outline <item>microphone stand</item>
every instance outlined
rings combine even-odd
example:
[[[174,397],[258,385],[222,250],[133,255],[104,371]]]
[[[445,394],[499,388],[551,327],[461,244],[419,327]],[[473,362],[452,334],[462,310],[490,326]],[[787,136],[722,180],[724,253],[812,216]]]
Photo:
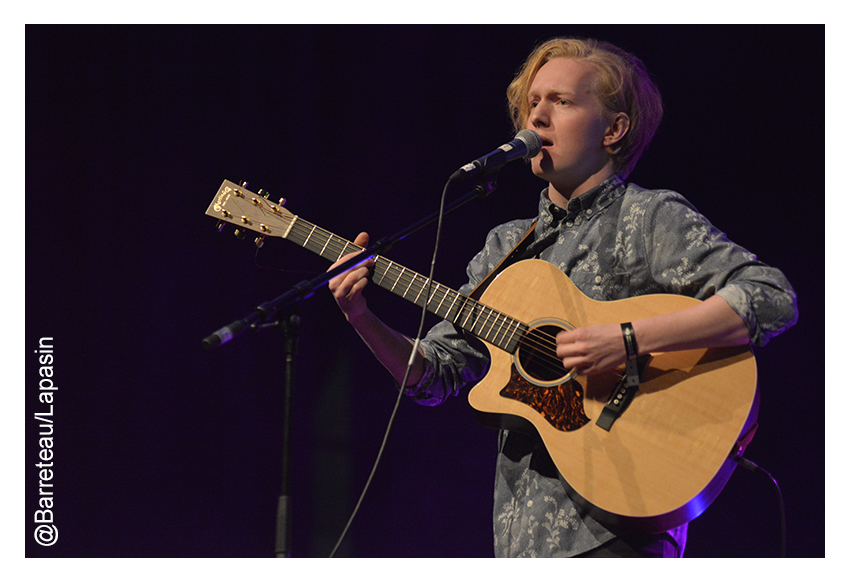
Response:
[[[295,358],[297,351],[297,337],[300,330],[300,319],[295,313],[286,318],[277,314],[313,295],[317,289],[339,274],[355,266],[372,256],[383,252],[405,238],[438,219],[441,213],[437,211],[422,219],[393,236],[379,240],[340,265],[309,281],[302,281],[282,295],[257,307],[253,312],[204,338],[202,344],[206,351],[210,351],[250,330],[254,331],[275,328],[281,329],[284,333],[285,372],[284,377],[284,424],[282,462],[282,489],[278,500],[276,522],[275,556],[279,558],[291,557],[290,482],[291,448],[291,401]],[[472,200],[485,197],[495,190],[498,168],[479,176],[480,183],[464,195],[447,206],[441,214],[446,215]],[[456,181],[457,176],[451,176],[447,187]]]
[[[300,328],[300,318],[295,313],[288,318],[279,318],[277,324],[284,333],[284,350],[285,358],[284,381],[284,394],[283,415],[284,419],[282,453],[282,485],[277,507],[275,554],[277,558],[286,558],[291,557],[291,549],[290,545],[291,533],[290,506],[290,478],[292,395],[294,383],[294,365],[297,352],[297,339]]]

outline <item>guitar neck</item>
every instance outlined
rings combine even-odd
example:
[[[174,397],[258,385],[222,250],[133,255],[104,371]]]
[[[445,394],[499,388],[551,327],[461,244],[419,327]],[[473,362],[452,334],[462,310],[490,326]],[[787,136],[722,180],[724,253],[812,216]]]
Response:
[[[514,352],[528,327],[520,321],[509,317],[437,282],[430,282],[428,278],[383,257],[376,256],[372,280],[377,285],[448,321],[452,322],[464,330],[510,353]],[[363,251],[361,247],[292,214],[290,223],[282,236],[334,263],[348,253]]]

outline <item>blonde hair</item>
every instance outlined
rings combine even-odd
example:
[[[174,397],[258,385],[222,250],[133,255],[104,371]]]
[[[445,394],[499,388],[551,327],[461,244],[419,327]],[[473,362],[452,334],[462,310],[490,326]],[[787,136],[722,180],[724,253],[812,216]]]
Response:
[[[525,127],[530,111],[528,92],[535,76],[541,67],[549,61],[558,57],[572,58],[591,66],[598,72],[595,90],[605,113],[612,115],[622,112],[628,115],[630,122],[628,131],[618,143],[616,149],[609,149],[617,173],[624,178],[630,174],[637,162],[652,140],[661,121],[663,110],[660,92],[640,59],[608,43],[603,43],[590,39],[554,38],[536,47],[526,60],[507,89],[508,105],[514,126],[517,131]]]

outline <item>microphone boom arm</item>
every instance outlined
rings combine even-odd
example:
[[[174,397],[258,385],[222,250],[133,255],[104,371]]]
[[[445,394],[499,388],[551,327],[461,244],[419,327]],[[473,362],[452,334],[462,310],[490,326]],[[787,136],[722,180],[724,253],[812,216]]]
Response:
[[[438,219],[440,215],[439,210],[429,215],[393,236],[380,239],[345,262],[311,280],[298,283],[285,293],[272,300],[262,304],[249,314],[214,332],[201,341],[205,351],[210,351],[254,329],[271,318],[278,312],[312,296],[316,290],[341,273],[350,269],[374,255],[383,253],[390,249],[393,245]],[[496,168],[482,176],[483,180],[467,193],[446,206],[442,214],[446,215],[473,199],[487,197],[496,187]],[[451,184],[453,178],[450,178],[447,186]]]

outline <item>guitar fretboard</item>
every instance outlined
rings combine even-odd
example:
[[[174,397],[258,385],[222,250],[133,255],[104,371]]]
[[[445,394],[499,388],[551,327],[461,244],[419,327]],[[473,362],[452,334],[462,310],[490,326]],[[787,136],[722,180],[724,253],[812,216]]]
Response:
[[[428,278],[378,255],[375,260],[375,266],[371,281],[381,287],[455,324],[478,337],[510,353],[514,353],[528,330],[528,326],[520,321],[507,316],[437,282],[429,282]],[[363,250],[363,248],[293,215],[284,235],[285,238],[315,253],[332,262],[336,262],[344,255]]]

